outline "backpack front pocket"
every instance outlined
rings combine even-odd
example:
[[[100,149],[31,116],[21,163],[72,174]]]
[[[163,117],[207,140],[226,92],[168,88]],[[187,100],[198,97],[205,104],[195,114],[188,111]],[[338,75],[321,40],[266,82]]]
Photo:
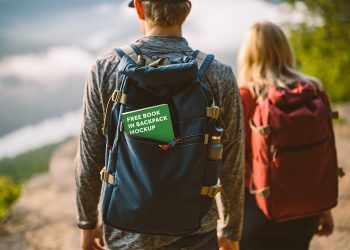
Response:
[[[116,168],[116,187],[113,191],[106,222],[118,228],[138,232],[156,234],[183,235],[194,231],[200,227],[200,220],[199,213],[200,201],[207,147],[201,139],[205,135],[197,135],[180,139],[178,144],[167,150],[163,150],[160,146],[159,141],[137,137],[132,137],[122,134],[121,145],[118,149],[118,154]]]

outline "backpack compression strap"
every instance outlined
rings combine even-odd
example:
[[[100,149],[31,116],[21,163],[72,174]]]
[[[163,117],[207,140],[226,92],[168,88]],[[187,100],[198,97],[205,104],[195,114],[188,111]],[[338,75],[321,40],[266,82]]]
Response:
[[[198,65],[198,79],[202,82],[208,69],[210,65],[213,61],[214,59],[214,55],[204,53],[198,50],[197,50],[193,52],[191,56],[195,59]],[[203,186],[201,190],[201,195],[203,196],[207,196],[213,198],[219,193],[222,193],[224,196],[226,201],[228,201],[225,193],[221,186],[222,185],[216,185],[214,186]],[[215,105],[215,100],[212,105],[213,106],[207,107],[207,117],[208,117],[215,120],[219,118],[220,108],[216,106]],[[217,155],[218,159],[221,159],[221,155]],[[220,136],[219,139],[220,141]]]

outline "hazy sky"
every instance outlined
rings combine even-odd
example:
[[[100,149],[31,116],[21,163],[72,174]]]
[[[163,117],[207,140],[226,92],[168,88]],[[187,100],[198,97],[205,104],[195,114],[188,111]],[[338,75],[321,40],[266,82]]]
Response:
[[[86,76],[95,57],[115,47],[131,43],[141,36],[138,25],[135,10],[127,7],[127,1],[109,0],[62,0],[58,1],[50,0],[0,0],[0,158],[1,156],[1,143],[13,143],[14,147],[21,142],[14,139],[8,140],[1,137],[24,126],[37,124],[52,117],[59,117],[70,111],[78,110],[81,106],[83,87]],[[198,49],[215,54],[217,58],[230,65],[235,65],[237,51],[248,28],[257,21],[264,20],[270,20],[281,24],[288,16],[280,5],[261,0],[192,0],[193,6],[190,16],[184,26],[184,35],[194,49]],[[30,139],[46,142],[51,135],[43,133],[38,139]],[[32,132],[40,135],[40,131]],[[53,139],[55,131],[51,131]],[[46,137],[45,141],[39,138]]]
[[[76,0],[72,1],[64,0],[59,1],[49,0],[0,0],[0,58],[10,55],[31,52],[39,52],[55,46],[77,46],[95,53],[131,42],[140,37],[135,11],[125,5],[129,1],[119,0]],[[273,5],[262,0],[192,0],[193,4],[192,12],[184,26],[184,34],[194,47],[200,47],[214,52],[231,51],[239,46],[243,34],[251,24],[258,20],[267,19],[274,21],[280,21],[282,15],[277,5]]]

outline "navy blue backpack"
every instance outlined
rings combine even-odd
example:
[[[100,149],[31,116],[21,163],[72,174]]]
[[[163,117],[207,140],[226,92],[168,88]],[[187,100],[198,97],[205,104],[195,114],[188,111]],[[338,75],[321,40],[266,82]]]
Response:
[[[101,179],[104,183],[102,205],[102,216],[104,223],[121,230],[149,234],[179,236],[190,234],[200,228],[200,221],[213,205],[214,198],[218,192],[222,191],[218,183],[218,177],[222,163],[222,145],[220,140],[223,130],[216,124],[220,108],[216,106],[211,88],[203,84],[206,71],[213,60],[214,56],[195,51],[192,55],[176,58],[162,58],[154,62],[142,54],[139,48],[135,44],[116,51],[120,58],[117,68],[119,82],[108,104],[105,120],[104,131],[107,143],[105,167],[101,172]],[[128,135],[124,131],[121,117],[121,113],[161,104],[168,104],[175,136],[174,140],[164,146],[164,142]]]

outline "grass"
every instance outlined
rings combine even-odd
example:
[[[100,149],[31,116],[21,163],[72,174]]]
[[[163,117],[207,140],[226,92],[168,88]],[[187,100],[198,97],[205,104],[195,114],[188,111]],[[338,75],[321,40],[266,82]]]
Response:
[[[60,143],[50,145],[34,150],[28,152],[17,156],[13,158],[5,158],[0,160],[0,176],[6,176],[10,178],[17,184],[21,184],[28,179],[34,175],[48,170],[51,157],[53,152],[57,147]]]

